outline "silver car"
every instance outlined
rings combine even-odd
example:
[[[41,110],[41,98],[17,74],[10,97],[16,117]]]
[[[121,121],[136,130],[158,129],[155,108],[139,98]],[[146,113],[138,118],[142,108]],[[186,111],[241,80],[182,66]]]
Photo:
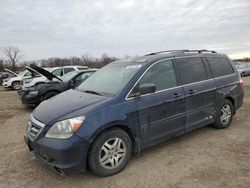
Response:
[[[250,63],[249,65],[245,64],[236,64],[235,66],[239,73],[240,73],[241,77],[242,77],[250,75]]]

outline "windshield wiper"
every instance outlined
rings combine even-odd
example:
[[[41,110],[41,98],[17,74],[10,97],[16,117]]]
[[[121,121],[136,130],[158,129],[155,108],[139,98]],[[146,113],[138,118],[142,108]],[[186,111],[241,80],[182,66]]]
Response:
[[[82,92],[93,94],[102,96],[103,95],[95,91],[89,90],[85,90]]]

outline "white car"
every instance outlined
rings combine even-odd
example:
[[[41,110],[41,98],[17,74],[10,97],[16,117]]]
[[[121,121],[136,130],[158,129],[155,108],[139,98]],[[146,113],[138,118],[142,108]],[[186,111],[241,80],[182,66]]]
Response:
[[[35,68],[30,67],[26,66],[26,68],[32,72],[36,73],[37,76],[32,77],[25,79],[22,80],[21,85],[22,89],[28,88],[40,85],[51,81],[46,78],[46,77],[38,73],[35,69]],[[85,66],[66,66],[62,67],[46,68],[42,68],[48,71],[54,75],[60,78],[60,77],[69,72],[79,70],[84,70],[89,68]],[[55,77],[53,80],[56,81]]]
[[[248,76],[250,75],[250,65],[244,64],[236,64],[235,66],[237,70],[241,76],[241,77]]]
[[[39,73],[35,70],[30,67],[26,66],[26,70],[27,69],[32,72],[36,73],[36,76],[28,78],[23,79],[20,84],[21,86],[20,90],[21,89],[37,86],[41,84],[43,84],[47,82],[49,82],[49,80],[44,76]],[[52,73],[55,71],[60,70],[61,69],[57,67],[55,68],[43,68],[46,70]]]
[[[10,72],[10,73],[15,75],[16,76],[8,79],[4,79],[2,84],[5,89],[10,88],[14,90],[17,90],[21,88],[20,85],[20,84],[23,79],[32,77],[32,72],[31,72],[28,70],[26,70],[17,74],[8,69],[5,69],[5,71]]]

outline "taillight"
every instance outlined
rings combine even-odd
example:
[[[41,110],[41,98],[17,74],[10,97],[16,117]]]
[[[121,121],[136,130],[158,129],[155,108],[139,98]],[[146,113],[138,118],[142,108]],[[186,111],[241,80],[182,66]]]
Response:
[[[244,85],[244,83],[242,79],[240,79],[240,87],[243,87]]]

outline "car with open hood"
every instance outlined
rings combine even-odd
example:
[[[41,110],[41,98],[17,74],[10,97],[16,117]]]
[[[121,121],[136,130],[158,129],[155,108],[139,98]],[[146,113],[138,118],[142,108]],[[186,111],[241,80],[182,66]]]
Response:
[[[2,84],[5,89],[9,88],[15,90],[19,90],[21,88],[21,84],[22,80],[26,78],[30,78],[34,76],[36,76],[37,73],[34,73],[28,70],[23,71],[17,74],[12,71],[8,69],[5,69],[5,71],[6,71],[16,76],[14,76],[14,77],[6,79],[4,79]]]
[[[48,73],[49,72],[56,76],[56,79],[59,78],[65,74],[72,71],[81,70],[86,70],[89,68],[86,66],[67,66],[59,67],[47,68],[43,68],[36,66],[31,65],[30,67],[26,65],[26,69],[30,70],[32,72],[38,73],[37,76],[29,78],[23,79],[21,82],[21,86],[23,89],[32,87],[49,82],[50,82],[50,78],[49,80],[46,75],[43,75]],[[41,72],[41,69],[45,69],[46,71],[46,72]]]
[[[41,103],[41,102],[50,98],[56,95],[69,89],[73,89],[75,88],[83,82],[91,75],[97,70],[95,69],[88,69],[84,70],[72,71],[63,75],[62,77],[58,77],[46,70],[39,67],[33,66],[31,67],[36,70],[38,72],[46,77],[50,82],[45,83],[35,87],[25,88],[22,89],[20,93],[23,104],[25,104],[31,106],[36,106]]]
[[[17,76],[17,73],[14,72],[8,69],[5,69],[5,72],[1,72],[0,75],[0,84],[4,83],[3,82],[3,80],[7,80],[13,77]],[[7,70],[9,71],[6,71]]]
[[[27,131],[24,138],[29,150],[38,159],[49,166],[60,174],[83,172],[88,168],[95,174],[99,176],[112,176],[125,168],[132,154],[139,154],[141,150],[162,142],[208,125],[221,129],[229,127],[237,110],[243,103],[244,94],[242,81],[238,72],[228,56],[213,51],[203,50],[174,50],[153,53],[138,57],[119,60],[109,64],[99,70],[74,90],[69,90],[41,103],[32,113],[28,122]]]

